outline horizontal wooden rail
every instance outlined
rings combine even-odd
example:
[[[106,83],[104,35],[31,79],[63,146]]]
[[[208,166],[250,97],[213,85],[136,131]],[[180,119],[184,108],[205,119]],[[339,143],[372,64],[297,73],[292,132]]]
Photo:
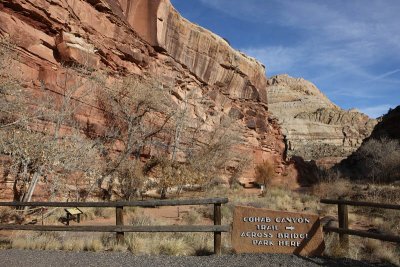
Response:
[[[384,241],[400,243],[400,236],[381,234],[373,233],[366,231],[357,230],[349,229],[348,212],[347,206],[359,206],[375,208],[388,209],[400,210],[400,205],[388,204],[355,201],[340,199],[333,200],[331,199],[321,199],[320,202],[326,204],[334,204],[338,206],[338,217],[339,227],[323,227],[324,232],[334,232],[339,234],[339,239],[342,246],[348,248],[349,244],[349,235],[353,235],[363,237],[376,239]]]
[[[166,206],[195,205],[218,204],[223,204],[228,203],[228,198],[211,198],[207,199],[191,199],[169,200],[154,200],[136,201],[132,201],[98,202],[0,202],[0,206],[17,206],[46,207],[147,207]]]
[[[221,232],[229,232],[230,228],[226,225],[221,225],[221,204],[228,203],[228,198],[210,198],[206,199],[190,199],[168,200],[125,201],[107,202],[0,202],[0,206],[21,207],[88,207],[111,208],[115,208],[116,225],[104,226],[81,226],[29,225],[18,225],[0,224],[0,230],[17,230],[40,231],[64,231],[87,232],[115,232],[118,243],[124,242],[124,232],[214,232],[214,254],[221,255]],[[174,225],[152,226],[130,226],[124,225],[124,207],[147,207],[170,206],[193,205],[206,205],[209,204],[214,204],[214,225]]]
[[[225,225],[177,225],[155,226],[92,226],[53,226],[31,225],[0,225],[0,230],[16,230],[39,231],[63,231],[86,232],[229,232],[229,226]]]
[[[400,210],[400,205],[390,204],[375,203],[369,202],[363,202],[347,200],[337,199],[339,200],[325,199],[321,199],[320,202],[326,204],[340,204],[352,206],[360,206],[377,208],[390,209]]]
[[[345,234],[358,236],[382,240],[382,241],[395,242],[400,243],[400,236],[387,235],[383,234],[372,233],[367,231],[355,230],[342,228],[330,227],[325,227],[327,226],[323,227],[324,232],[335,232],[341,234]]]

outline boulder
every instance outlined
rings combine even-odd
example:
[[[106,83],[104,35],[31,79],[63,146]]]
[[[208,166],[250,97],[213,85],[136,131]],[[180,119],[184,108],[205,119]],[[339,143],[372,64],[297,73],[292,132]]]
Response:
[[[96,52],[94,45],[88,43],[82,38],[78,37],[73,34],[65,32],[61,32],[56,38],[56,42],[57,50],[63,62],[71,62],[86,66],[92,68],[98,68],[100,61],[100,57],[94,53]]]

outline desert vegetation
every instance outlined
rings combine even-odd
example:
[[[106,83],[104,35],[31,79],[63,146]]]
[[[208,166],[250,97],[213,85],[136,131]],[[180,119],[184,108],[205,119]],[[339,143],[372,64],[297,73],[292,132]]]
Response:
[[[356,179],[371,181],[373,183],[388,183],[398,181],[400,181],[400,145],[399,140],[383,137],[378,139],[374,138],[371,138],[364,143],[351,157],[343,169]]]
[[[78,199],[82,190],[81,186],[86,186],[98,172],[96,165],[91,163],[99,158],[98,148],[94,142],[84,137],[80,130],[79,126],[73,115],[79,107],[79,103],[85,99],[87,92],[79,92],[80,88],[88,86],[91,91],[97,85],[93,73],[86,73],[82,66],[67,66],[58,83],[59,88],[48,88],[43,84],[37,93],[24,88],[25,82],[15,70],[19,67],[10,68],[15,72],[8,73],[9,68],[1,68],[3,73],[0,74],[1,82],[2,119],[0,126],[0,154],[6,158],[4,167],[5,171],[3,175],[8,179],[13,179],[13,199],[19,201],[30,201],[40,180],[43,182],[49,198],[52,199],[62,193],[63,196],[72,195]],[[13,65],[17,64],[12,44],[3,38],[1,44],[1,64]],[[67,187],[66,178],[78,174],[81,178],[71,188]],[[80,78],[72,84],[68,79],[70,71],[76,73]],[[56,94],[50,90],[59,90]]]
[[[341,198],[365,202],[397,204],[400,203],[400,189],[398,185],[383,183],[379,183],[365,182],[365,179],[356,181],[342,175],[335,169],[330,171],[324,171],[324,179],[313,185],[311,194],[319,198],[337,199]],[[350,243],[348,248],[341,246],[337,234],[327,234],[325,237],[326,246],[325,255],[332,257],[346,257],[359,260],[366,260],[370,261],[379,260],[397,265],[399,265],[400,253],[400,248],[397,244],[372,239],[350,236]],[[364,230],[375,233],[399,236],[400,234],[399,222],[400,218],[400,211],[396,210],[382,209],[363,207],[355,207],[349,206],[349,223],[351,229]],[[328,218],[334,219],[337,214],[337,205],[320,205],[324,215]],[[337,221],[330,221],[330,226],[337,226]]]
[[[316,179],[312,179],[313,185],[300,193],[284,187],[272,186],[271,182],[275,175],[274,165],[266,161],[255,167],[256,182],[267,187],[261,195],[255,188],[249,191],[238,186],[236,182],[249,159],[234,149],[242,142],[235,125],[228,117],[224,117],[211,129],[205,120],[195,114],[194,105],[201,102],[207,108],[207,96],[200,99],[194,94],[188,93],[175,102],[171,97],[171,87],[158,83],[156,77],[141,77],[124,73],[110,74],[79,64],[66,64],[54,88],[43,83],[35,90],[27,89],[26,82],[18,72],[9,72],[18,68],[17,55],[11,42],[3,38],[0,43],[0,152],[4,178],[12,181],[13,200],[29,202],[40,189],[43,198],[51,200],[73,201],[102,200],[131,200],[145,198],[145,192],[154,190],[153,197],[165,198],[171,196],[188,198],[214,196],[229,197],[230,202],[222,207],[223,224],[232,224],[234,205],[243,205],[287,211],[311,212],[324,217],[332,217],[331,223],[335,223],[336,207],[319,204],[319,199],[345,197],[349,199],[385,203],[400,203],[399,186],[391,183],[399,180],[400,170],[400,147],[398,141],[384,138],[368,140],[352,157],[359,163],[349,174],[338,169],[318,170]],[[1,236],[0,247],[6,248],[87,251],[128,251],[140,255],[206,255],[212,252],[211,234],[159,234],[149,233],[127,234],[124,243],[117,243],[113,235],[99,234],[84,236],[67,233],[41,233],[14,232],[9,236]],[[350,249],[346,250],[339,245],[336,233],[325,236],[327,247],[325,255],[333,257],[350,257],[356,259],[380,260],[399,265],[400,252],[398,246],[373,240],[351,237]],[[399,235],[400,213],[391,211],[351,208],[350,221],[353,227],[385,233]],[[44,217],[41,210],[22,210],[2,209],[0,213],[0,221],[16,223],[39,222],[46,224],[56,224],[66,213],[61,209],[47,210]],[[176,224],[211,224],[213,217],[212,208],[206,206],[191,209],[174,219]],[[171,219],[162,219],[147,215],[140,209],[126,209],[126,223],[130,225],[154,225],[171,224]],[[84,209],[83,223],[97,223],[102,220],[114,224],[114,211],[103,209]],[[78,115],[88,106],[100,108],[104,121],[98,124],[83,121]],[[231,253],[229,233],[223,236],[224,253]],[[185,192],[183,188],[198,189],[192,192]]]
[[[116,199],[128,200],[140,197],[143,192],[152,189],[157,189],[162,198],[166,198],[169,188],[178,188],[179,193],[186,185],[205,186],[222,175],[237,177],[246,158],[232,150],[241,141],[233,134],[235,125],[227,117],[210,130],[203,119],[191,116],[195,100],[207,104],[207,99],[197,99],[190,93],[178,103],[172,101],[169,87],[158,83],[154,77],[141,77],[124,73],[112,75],[93,68],[83,63],[66,62],[54,85],[42,82],[39,89],[27,89],[26,82],[18,72],[18,52],[9,40],[2,38],[0,55],[0,88],[1,113],[0,124],[0,154],[4,159],[4,179],[13,181],[13,199],[19,201],[30,201],[39,188],[45,198],[83,201],[89,198]],[[83,113],[94,106],[101,110],[104,121],[96,125],[81,119]],[[229,171],[221,172],[229,166]]]
[[[90,234],[90,238],[83,238],[73,233],[38,233],[16,232],[10,237],[1,240],[2,248],[41,249],[83,251],[127,251],[137,255],[211,255],[213,250],[212,234],[192,233],[144,233],[126,234],[125,242],[121,245],[116,242],[114,234]],[[366,185],[350,183],[344,180],[325,182],[315,186],[309,193],[295,192],[286,188],[274,186],[269,187],[263,196],[239,187],[232,189],[225,186],[210,187],[207,191],[190,193],[191,197],[203,198],[210,195],[225,197],[229,197],[229,203],[222,206],[222,224],[232,224],[234,206],[243,205],[276,210],[306,212],[318,214],[332,225],[338,222],[334,219],[337,213],[336,206],[320,204],[318,200],[322,197],[333,197],[346,194],[348,198],[378,202],[399,201],[398,189],[380,185]],[[395,244],[376,240],[351,236],[349,249],[345,249],[339,242],[337,234],[325,234],[326,249],[324,255],[329,257],[350,258],[358,260],[381,261],[398,265],[400,252]],[[144,209],[140,208],[125,210],[126,225],[165,225],[173,223],[182,224],[212,224],[213,214],[212,206],[198,206],[185,211],[181,211],[179,217],[175,211],[169,213],[168,219],[156,215],[158,211],[144,213]],[[376,232],[399,235],[398,221],[400,214],[394,211],[352,207],[349,211],[350,228],[367,230],[372,228]],[[115,210],[85,209],[84,223],[94,222],[100,218],[108,220],[113,220]],[[232,253],[231,242],[229,234],[223,234],[223,254]],[[62,210],[54,214],[54,218],[63,215]],[[44,223],[50,223],[55,220],[50,217]],[[353,189],[345,192],[342,190],[349,187]]]
[[[271,184],[272,180],[275,175],[275,172],[273,164],[267,161],[262,162],[264,163],[258,164],[255,168],[255,178],[257,183],[262,186],[263,189]]]

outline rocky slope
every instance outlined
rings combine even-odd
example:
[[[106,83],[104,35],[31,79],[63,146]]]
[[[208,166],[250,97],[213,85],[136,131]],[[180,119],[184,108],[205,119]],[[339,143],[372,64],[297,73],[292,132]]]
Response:
[[[306,160],[318,160],[323,163],[331,164],[336,162],[347,156],[359,147],[363,139],[369,136],[377,121],[355,110],[345,111],[334,104],[313,84],[301,78],[293,78],[287,75],[279,75],[268,79],[267,84],[268,105],[269,109],[279,120],[283,130],[287,145],[287,157],[299,156]]]
[[[365,180],[375,182],[395,182],[399,183],[400,179],[400,106],[398,106],[394,109],[389,110],[389,112],[379,119],[379,123],[375,126],[370,136],[362,141],[361,146],[348,157],[334,167],[341,172],[343,176],[352,178],[353,179]]]
[[[203,120],[206,125],[203,129],[214,129],[224,117],[232,117],[239,128],[237,133],[243,140],[240,150],[252,157],[244,180],[251,179],[254,165],[267,159],[276,162],[276,173],[283,172],[283,155],[285,147],[277,120],[270,117],[267,106],[265,67],[255,60],[231,48],[226,41],[212,33],[182,18],[167,0],[58,0],[5,0],[0,2],[0,35],[9,37],[16,46],[18,57],[18,68],[23,74],[25,87],[32,90],[47,89],[49,93],[59,94],[63,89],[60,81],[67,78],[62,66],[66,64],[75,63],[82,64],[109,72],[111,76],[115,74],[135,74],[145,77],[156,77],[160,83],[171,88],[171,98],[179,105],[183,105],[183,99],[189,92],[196,96],[189,112],[194,118]],[[95,131],[100,132],[106,122],[94,96],[75,113],[75,118]],[[78,76],[69,78],[72,82],[79,80]],[[150,156],[154,151],[146,151]]]
[[[390,109],[388,113],[381,117],[379,122],[374,128],[371,134],[370,138],[376,139],[380,139],[385,138],[392,139],[400,141],[400,106],[395,107],[397,108],[391,109]]]

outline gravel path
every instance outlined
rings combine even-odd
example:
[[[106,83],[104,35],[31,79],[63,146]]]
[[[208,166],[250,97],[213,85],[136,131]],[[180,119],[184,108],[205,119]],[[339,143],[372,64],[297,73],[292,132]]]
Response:
[[[158,266],[162,267],[166,266],[171,267],[186,266],[190,267],[197,266],[211,267],[212,266],[227,266],[231,267],[242,266],[258,267],[259,266],[290,266],[294,267],[301,266],[346,266],[350,267],[357,266],[363,266],[367,267],[378,266],[394,266],[392,265],[377,264],[341,259],[313,258],[306,258],[292,255],[272,254],[260,254],[252,255],[248,254],[236,255],[210,256],[201,256],[195,257],[191,256],[185,257],[157,256],[135,256],[129,253],[111,252],[75,252],[18,250],[13,249],[9,250],[0,250],[0,267],[22,267],[27,266],[31,267],[50,266],[60,267],[63,266],[83,266],[85,267],[94,266],[98,267],[103,266],[144,266],[149,267]]]

